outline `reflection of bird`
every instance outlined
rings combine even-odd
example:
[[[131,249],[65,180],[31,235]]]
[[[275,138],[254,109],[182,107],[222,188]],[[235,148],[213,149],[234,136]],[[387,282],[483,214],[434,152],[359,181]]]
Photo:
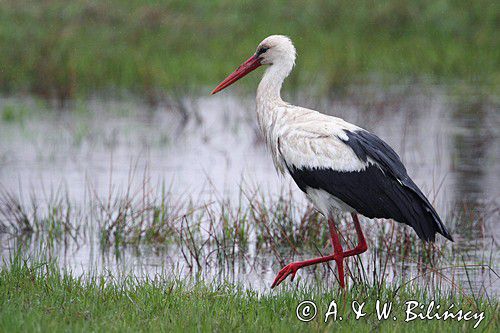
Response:
[[[262,65],[268,66],[258,87],[256,100],[258,122],[272,155],[275,166],[281,173],[288,172],[314,205],[328,220],[334,253],[335,254],[290,264],[281,269],[271,287],[279,285],[290,273],[293,279],[298,269],[307,266],[333,260],[337,263],[340,285],[344,288],[344,277],[343,258],[360,254],[368,249],[357,215],[358,213],[370,218],[389,218],[407,224],[413,228],[421,239],[434,242],[436,231],[450,240],[453,240],[429,201],[408,175],[398,155],[381,139],[365,130],[338,118],[325,115],[316,111],[288,104],[281,99],[280,92],[283,81],[290,73],[295,63],[296,51],[290,39],[284,36],[274,35],[268,37],[261,42],[254,54],[215,88],[212,95],[227,87],[250,72]],[[358,238],[358,244],[354,249],[343,251],[332,216],[335,209],[351,213]]]

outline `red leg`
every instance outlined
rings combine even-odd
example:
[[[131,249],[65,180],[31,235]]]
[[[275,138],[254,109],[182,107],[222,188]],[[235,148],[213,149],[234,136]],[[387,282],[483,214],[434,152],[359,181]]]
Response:
[[[343,256],[346,257],[357,255],[362,253],[366,251],[368,247],[360,225],[359,220],[356,213],[351,213],[354,222],[357,235],[358,239],[358,244],[354,249],[343,252]]]
[[[345,289],[344,272],[343,259],[348,257],[361,254],[367,250],[367,244],[361,228],[357,214],[351,213],[354,222],[357,235],[358,239],[358,244],[355,248],[341,253],[341,258],[335,258],[337,265],[339,280],[341,287]],[[336,234],[334,239],[332,235],[332,242],[335,238],[338,243],[338,246],[341,250],[342,248]],[[334,253],[337,253],[336,249]]]
[[[338,275],[340,286],[345,289],[344,268],[343,262],[344,256],[344,252],[341,243],[339,239],[337,230],[333,219],[329,219],[329,227],[331,238],[332,243],[334,250],[334,259],[337,264]]]
[[[357,215],[353,213],[352,214],[358,239],[358,244],[354,249],[344,252],[341,245],[333,218],[329,218],[328,222],[332,245],[334,249],[334,253],[333,255],[321,257],[304,261],[291,263],[283,268],[276,277],[271,287],[273,288],[280,284],[288,275],[292,275],[291,280],[293,281],[297,271],[301,268],[316,264],[335,260],[337,264],[339,279],[341,287],[345,289],[344,271],[343,260],[344,258],[362,253],[367,250],[367,244],[361,229]]]

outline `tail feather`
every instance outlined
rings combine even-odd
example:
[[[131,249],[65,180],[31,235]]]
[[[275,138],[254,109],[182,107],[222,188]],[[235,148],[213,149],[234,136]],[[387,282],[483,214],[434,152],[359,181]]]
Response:
[[[419,200],[420,204],[417,209],[419,212],[410,217],[408,222],[416,231],[418,236],[425,241],[435,242],[435,235],[437,232],[452,242],[454,241],[452,237],[441,220],[439,216],[433,207],[421,192],[419,191],[421,195],[418,193],[414,193]]]

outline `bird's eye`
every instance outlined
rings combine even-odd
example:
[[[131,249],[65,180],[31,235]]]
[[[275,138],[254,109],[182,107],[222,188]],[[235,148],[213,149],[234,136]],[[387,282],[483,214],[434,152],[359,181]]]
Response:
[[[267,47],[262,47],[258,50],[257,55],[260,55],[266,52],[269,48]]]

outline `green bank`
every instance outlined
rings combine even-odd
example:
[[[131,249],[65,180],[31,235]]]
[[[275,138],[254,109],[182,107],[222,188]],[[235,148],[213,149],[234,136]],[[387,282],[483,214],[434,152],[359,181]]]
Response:
[[[476,327],[479,332],[498,332],[498,301],[484,297],[471,297],[459,292],[451,293],[425,290],[410,284],[397,288],[391,288],[361,285],[355,287],[347,292],[342,292],[335,285],[329,290],[298,288],[283,289],[275,292],[259,292],[248,290],[226,283],[185,282],[158,277],[154,280],[141,280],[130,277],[122,281],[98,276],[77,277],[67,273],[61,273],[56,265],[41,261],[32,262],[24,261],[18,257],[0,269],[0,331],[5,332],[89,332],[161,331],[176,332],[206,332],[210,331],[231,332],[289,332],[347,330],[359,332],[381,331],[386,332],[412,332],[435,331],[446,332],[469,331]],[[308,322],[300,321],[297,316],[297,305],[306,300],[314,301],[317,310],[315,318]],[[377,299],[382,312],[384,304],[393,306],[386,319],[379,319],[377,312]],[[303,321],[315,311],[301,307],[298,312]],[[432,301],[436,304],[430,312],[434,318],[420,319],[419,314],[425,316]],[[437,319],[436,314],[443,317],[446,310],[455,316]],[[419,302],[417,307],[407,302]],[[409,313],[408,306],[413,306]]]
[[[474,84],[498,85],[500,81],[500,45],[498,37],[500,5],[497,1],[478,0],[402,1],[398,0],[372,1],[310,1],[231,1],[227,0],[205,1],[149,1],[145,0],[125,1],[112,0],[102,1],[3,1],[0,7],[0,91],[4,93],[34,93],[44,97],[64,99],[102,92],[130,91],[147,97],[153,102],[164,95],[189,92],[206,93],[254,50],[258,42],[271,33],[291,35],[299,54],[297,67],[287,84],[290,88],[307,86],[325,92],[372,79],[394,82],[424,78],[437,82],[459,81]],[[244,81],[252,87],[258,75]]]

